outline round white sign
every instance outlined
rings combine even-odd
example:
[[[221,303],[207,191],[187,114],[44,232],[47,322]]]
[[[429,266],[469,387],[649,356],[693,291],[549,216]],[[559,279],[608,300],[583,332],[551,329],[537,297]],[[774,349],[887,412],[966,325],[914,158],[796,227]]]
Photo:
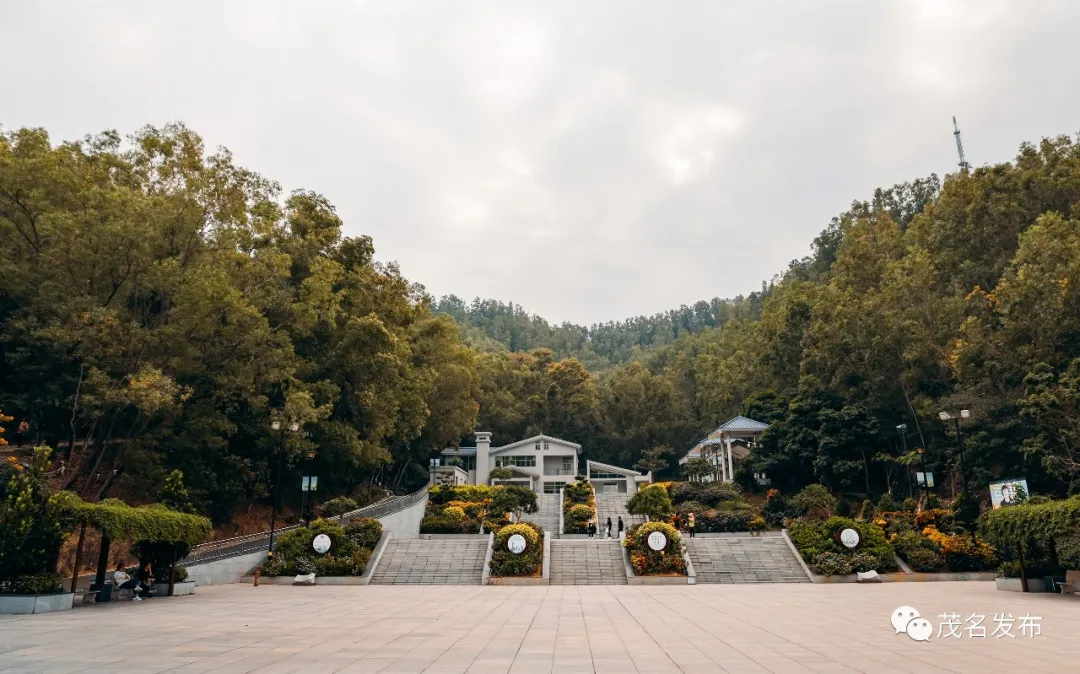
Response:
[[[668,540],[664,533],[657,531],[652,531],[647,538],[647,544],[653,551],[661,551],[667,547]]]
[[[331,539],[326,534],[320,534],[314,538],[312,545],[315,551],[320,554],[326,553],[331,548]]]
[[[524,552],[527,546],[527,540],[520,534],[512,534],[507,541],[507,547],[510,552],[514,554],[520,554]]]
[[[850,528],[845,528],[840,535],[840,541],[847,548],[852,549],[858,546],[860,541],[860,537],[857,531]]]

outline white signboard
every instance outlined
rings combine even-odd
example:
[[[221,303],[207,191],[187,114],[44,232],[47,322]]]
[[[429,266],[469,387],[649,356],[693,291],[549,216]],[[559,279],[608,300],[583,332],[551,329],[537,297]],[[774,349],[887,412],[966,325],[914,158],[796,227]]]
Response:
[[[857,531],[850,528],[846,528],[841,532],[840,537],[841,543],[847,548],[852,549],[858,546],[860,541],[860,537]]]
[[[324,554],[331,548],[331,540],[326,534],[320,534],[314,538],[312,545],[315,551],[320,554]]]
[[[516,555],[524,552],[527,546],[527,540],[520,534],[512,534],[507,541],[507,547],[510,552]]]
[[[652,531],[647,538],[647,544],[649,548],[655,551],[661,551],[665,549],[668,543],[667,537],[661,531]]]

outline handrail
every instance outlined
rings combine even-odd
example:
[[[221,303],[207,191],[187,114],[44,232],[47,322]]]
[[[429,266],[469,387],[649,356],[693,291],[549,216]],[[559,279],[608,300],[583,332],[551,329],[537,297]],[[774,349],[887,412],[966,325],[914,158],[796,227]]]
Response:
[[[270,530],[261,532],[203,543],[193,547],[180,563],[186,566],[201,564],[220,559],[237,556],[268,549],[270,536]],[[341,515],[336,518],[342,526],[355,519],[364,518],[378,518],[407,508],[421,501],[427,494],[427,486],[407,496],[394,496],[385,498],[376,503]],[[279,527],[274,530],[275,537],[299,528],[303,525],[292,525],[284,527]]]

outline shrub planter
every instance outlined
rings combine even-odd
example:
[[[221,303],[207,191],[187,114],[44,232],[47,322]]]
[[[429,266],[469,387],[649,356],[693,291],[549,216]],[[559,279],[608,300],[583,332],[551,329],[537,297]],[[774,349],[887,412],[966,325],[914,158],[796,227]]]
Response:
[[[24,595],[6,594],[0,595],[0,614],[35,614],[71,610],[73,606],[74,593],[51,593],[53,594],[30,595]]]
[[[998,577],[994,579],[996,584],[996,589],[1000,591],[1023,592],[1022,584],[1020,578],[1012,578]],[[1028,593],[1042,593],[1046,592],[1043,580],[1040,576],[1039,578],[1027,578]]]
[[[316,576],[313,585],[362,585],[367,584],[361,576]],[[295,576],[260,576],[259,581],[259,585],[283,585],[294,586]],[[253,576],[246,576],[242,579],[242,583],[253,584]],[[311,585],[305,584],[297,584],[301,587]]]
[[[196,585],[195,581],[185,581],[183,582],[174,582],[173,596],[184,596],[194,594]],[[154,583],[152,586],[152,591],[155,597],[165,597],[169,596],[169,583]]]

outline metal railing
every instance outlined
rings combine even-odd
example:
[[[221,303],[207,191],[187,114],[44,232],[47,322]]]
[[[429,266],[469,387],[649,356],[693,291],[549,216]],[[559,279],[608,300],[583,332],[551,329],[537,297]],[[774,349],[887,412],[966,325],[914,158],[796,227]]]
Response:
[[[186,566],[190,566],[265,550],[269,548],[270,531],[203,543],[192,548],[187,556],[180,563]],[[346,513],[334,518],[344,525],[355,519],[364,518],[378,518],[407,508],[421,501],[427,495],[427,487],[408,495],[388,497],[374,504]],[[300,528],[302,524],[276,528],[274,532],[275,538],[286,532]]]

